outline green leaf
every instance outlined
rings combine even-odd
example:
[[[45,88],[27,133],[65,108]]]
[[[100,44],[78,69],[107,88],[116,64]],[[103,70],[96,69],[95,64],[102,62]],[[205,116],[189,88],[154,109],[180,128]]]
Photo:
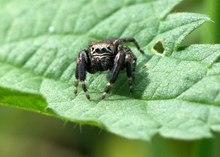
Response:
[[[159,0],[155,1],[147,0],[125,0],[119,1],[105,0],[77,0],[73,1],[69,0],[40,0],[36,1],[22,0],[14,0],[8,1],[0,0],[0,91],[0,104],[34,111],[71,121],[85,124],[96,125],[108,131],[127,138],[148,140],[154,135],[158,133],[166,137],[182,139],[198,139],[212,136],[212,131],[220,131],[220,62],[220,45],[193,45],[180,50],[181,43],[189,33],[209,19],[203,15],[188,13],[179,13],[167,14],[181,1],[177,0]],[[73,82],[76,61],[79,51],[86,47],[90,40],[101,40],[112,37],[135,37],[145,51],[147,55],[143,56],[131,45],[132,50],[138,58],[138,63],[135,75],[134,91],[131,95],[128,91],[127,79],[125,72],[121,73],[111,92],[105,100],[100,99],[104,88],[107,82],[108,72],[87,75],[87,84],[92,100],[88,102],[80,87],[78,96],[74,95]]]

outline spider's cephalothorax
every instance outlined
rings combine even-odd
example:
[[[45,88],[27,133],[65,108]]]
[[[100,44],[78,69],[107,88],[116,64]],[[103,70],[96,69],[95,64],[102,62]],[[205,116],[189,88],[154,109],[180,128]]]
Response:
[[[85,83],[86,76],[86,72],[93,73],[100,71],[110,70],[111,74],[109,82],[104,90],[104,92],[102,98],[104,99],[106,95],[110,90],[112,86],[112,85],[116,80],[121,69],[127,68],[126,69],[128,79],[129,89],[130,91],[132,88],[132,81],[134,77],[134,72],[136,64],[136,60],[137,60],[135,56],[132,52],[130,48],[122,44],[129,42],[133,42],[137,48],[141,53],[144,53],[144,51],[140,49],[140,47],[134,38],[121,38],[119,39],[111,39],[103,41],[97,42],[91,42],[88,47],[88,48],[80,52],[77,61],[75,76],[76,77],[75,84],[75,94],[77,94],[78,81],[80,81],[82,85],[82,88],[85,93],[87,98],[90,99]]]

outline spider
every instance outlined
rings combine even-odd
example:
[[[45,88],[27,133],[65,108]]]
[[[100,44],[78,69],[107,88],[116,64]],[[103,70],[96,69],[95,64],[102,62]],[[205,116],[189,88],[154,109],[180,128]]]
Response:
[[[85,82],[86,76],[86,72],[93,74],[99,71],[103,71],[110,70],[111,72],[110,79],[105,88],[102,97],[103,100],[112,87],[113,84],[116,80],[118,76],[120,71],[126,68],[127,75],[128,79],[129,91],[131,91],[132,87],[132,82],[134,78],[134,73],[136,65],[136,61],[137,59],[136,57],[128,46],[122,44],[132,42],[141,53],[144,54],[144,52],[140,47],[136,40],[133,38],[120,38],[118,39],[109,39],[102,41],[94,41],[89,44],[87,49],[82,50],[79,54],[77,59],[75,77],[75,84],[74,82],[75,88],[74,93],[77,95],[78,82],[80,81],[82,86],[82,88],[87,98],[90,99]]]

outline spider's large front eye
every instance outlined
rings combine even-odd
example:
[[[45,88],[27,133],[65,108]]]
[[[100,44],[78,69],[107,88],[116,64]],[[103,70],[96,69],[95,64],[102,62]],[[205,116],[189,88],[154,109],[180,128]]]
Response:
[[[106,52],[107,51],[106,48],[102,48],[101,50],[102,52]]]
[[[100,52],[100,49],[96,48],[98,49],[95,49],[95,52]]]

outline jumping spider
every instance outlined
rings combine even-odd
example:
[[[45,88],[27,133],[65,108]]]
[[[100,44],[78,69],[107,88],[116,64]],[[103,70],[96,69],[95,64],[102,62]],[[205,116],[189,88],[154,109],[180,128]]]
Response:
[[[103,71],[110,70],[111,74],[109,82],[105,88],[102,97],[102,99],[104,99],[106,95],[110,90],[112,87],[112,85],[116,80],[121,69],[127,68],[126,69],[128,79],[129,89],[130,91],[132,88],[132,82],[134,77],[134,73],[136,65],[136,61],[137,59],[128,46],[123,45],[123,43],[127,43],[130,42],[134,43],[137,49],[144,55],[144,51],[140,49],[139,45],[134,38],[121,38],[119,39],[110,39],[102,41],[96,42],[91,42],[88,46],[88,48],[83,50],[80,52],[77,60],[75,76],[76,80],[75,81],[75,89],[74,93],[77,94],[78,81],[80,80],[82,87],[83,91],[84,91],[87,98],[90,99],[85,83],[86,76],[86,72],[92,73],[92,74],[97,72],[99,71]]]

